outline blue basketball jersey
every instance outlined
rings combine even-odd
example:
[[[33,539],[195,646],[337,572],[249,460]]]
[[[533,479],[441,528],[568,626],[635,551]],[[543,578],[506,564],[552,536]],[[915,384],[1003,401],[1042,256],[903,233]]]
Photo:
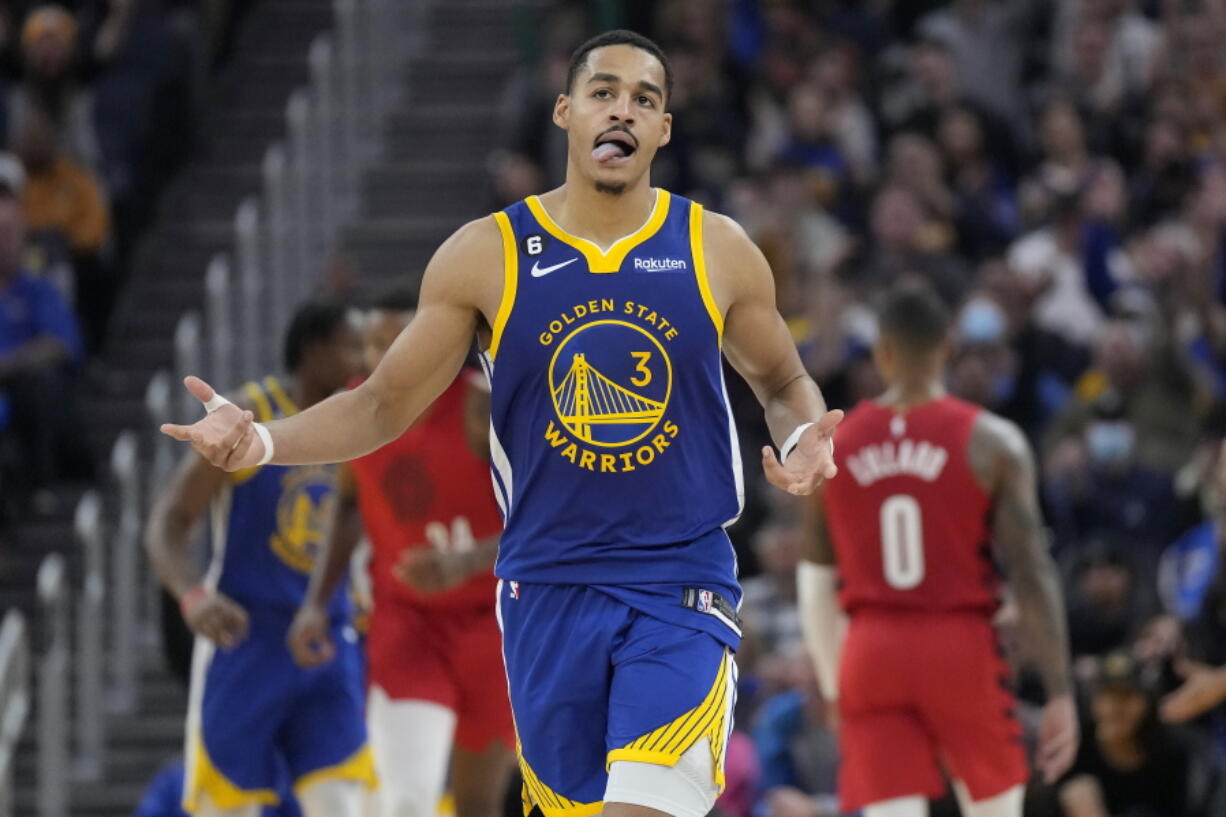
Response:
[[[315,558],[320,551],[335,498],[336,466],[289,466],[267,465],[231,473],[229,484],[212,505],[212,561],[207,580],[221,592],[242,603],[294,611],[304,598]],[[275,377],[267,377],[260,383],[248,383],[242,390],[255,406],[256,420],[262,422],[296,413],[297,409]],[[336,592],[330,602],[329,613],[333,620],[349,616],[350,607],[346,592]]]
[[[490,347],[483,360],[492,385],[491,458],[495,492],[506,521],[495,573],[505,580],[562,584],[709,586],[718,589],[735,588],[735,558],[723,528],[740,516],[743,494],[739,448],[723,380],[720,345],[723,321],[708,287],[702,244],[702,207],[658,189],[655,207],[643,227],[603,251],[590,241],[565,233],[534,196],[494,214],[503,237],[505,284]]]

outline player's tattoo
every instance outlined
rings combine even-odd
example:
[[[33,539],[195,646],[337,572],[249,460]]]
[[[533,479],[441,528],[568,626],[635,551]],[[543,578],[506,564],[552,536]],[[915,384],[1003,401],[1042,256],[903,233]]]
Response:
[[[1042,676],[1049,698],[1070,692],[1067,626],[1058,573],[1047,549],[1037,496],[1035,463],[1027,441],[1016,427],[998,418],[985,417],[977,429],[975,447],[987,447],[995,453],[995,499],[992,524],[995,548],[1017,603],[1027,650]]]

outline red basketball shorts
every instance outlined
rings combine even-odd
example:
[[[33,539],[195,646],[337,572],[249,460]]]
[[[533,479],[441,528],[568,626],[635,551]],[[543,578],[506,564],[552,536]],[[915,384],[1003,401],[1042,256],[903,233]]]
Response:
[[[843,811],[856,811],[869,804],[910,795],[939,797],[945,790],[942,768],[952,779],[964,781],[974,801],[992,797],[1026,780],[1028,775],[1020,723],[1015,719],[1015,701],[1007,686],[1011,673],[998,648],[995,631],[986,616],[971,614],[941,614],[862,611],[853,615],[840,661],[840,793]]]
[[[420,700],[438,703],[455,711],[457,718],[455,743],[470,752],[481,752],[495,739],[513,750],[515,738],[501,649],[501,637],[492,605],[483,609],[427,609],[388,599],[377,599],[367,642],[370,684],[379,686],[392,700]]]

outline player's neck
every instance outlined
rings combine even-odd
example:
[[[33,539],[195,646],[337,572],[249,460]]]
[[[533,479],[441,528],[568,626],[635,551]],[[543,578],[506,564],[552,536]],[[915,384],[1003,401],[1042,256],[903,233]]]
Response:
[[[878,398],[878,402],[893,409],[905,411],[945,397],[947,393],[946,389],[939,379],[925,378],[912,380],[899,380],[892,383],[882,395]]]
[[[590,180],[578,179],[568,174],[568,181],[562,186],[541,196],[542,203],[553,219],[567,233],[593,241],[605,250],[618,240],[635,232],[646,223],[656,203],[657,193],[651,186],[649,175],[645,174],[640,180],[619,194],[598,191]]]

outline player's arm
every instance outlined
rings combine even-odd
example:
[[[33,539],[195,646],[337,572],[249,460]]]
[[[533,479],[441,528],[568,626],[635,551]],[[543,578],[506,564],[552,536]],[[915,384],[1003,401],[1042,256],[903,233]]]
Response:
[[[805,502],[804,545],[797,571],[797,601],[803,639],[813,662],[823,695],[829,701],[836,701],[838,694],[838,663],[846,627],[846,616],[839,607],[836,594],[837,570],[833,544],[826,524],[823,487],[819,486],[816,493]]]
[[[339,467],[337,475],[337,497],[331,517],[327,520],[322,552],[316,558],[306,595],[289,630],[287,644],[296,662],[302,666],[315,666],[329,662],[336,653],[330,638],[327,610],[329,602],[345,575],[361,536],[361,520],[357,500],[357,489],[351,466],[346,463]]]
[[[1035,462],[1025,436],[1014,424],[984,412],[976,423],[971,444],[971,461],[989,456],[996,475],[991,522],[994,544],[1019,610],[1020,623],[1027,651],[1040,672],[1048,699],[1041,721],[1036,764],[1050,783],[1066,771],[1076,754],[1079,737],[1071,680],[1067,629],[1058,571],[1048,552],[1039,509]]]
[[[491,217],[465,224],[440,247],[425,270],[416,317],[398,337],[372,375],[357,388],[341,392],[293,416],[264,424],[273,448],[272,463],[287,465],[316,464],[348,461],[369,452],[398,437],[456,377],[470,347],[480,314],[496,312],[502,277],[502,244],[498,227]],[[260,463],[266,448],[252,421],[230,406],[222,405],[193,426],[163,425],[162,432],[188,443],[217,466],[232,471]],[[185,382],[192,394],[207,404],[215,397],[212,387],[193,376]]]
[[[191,540],[193,529],[205,515],[212,500],[224,486],[228,478],[226,473],[210,464],[194,452],[189,452],[182,460],[165,489],[155,498],[146,527],[144,545],[150,561],[162,584],[179,602],[183,616],[190,629],[224,647],[232,646],[245,637],[248,625],[246,613],[237,603],[221,594],[203,587],[200,569],[192,555]]]
[[[734,368],[745,378],[762,405],[771,435],[787,462],[782,465],[768,446],[763,451],[763,465],[767,478],[775,486],[795,494],[810,494],[823,479],[833,477],[836,472],[832,454],[832,433],[844,413],[840,410],[828,411],[822,393],[803,366],[787,326],[776,308],[774,281],[768,263],[758,248],[732,219],[708,211],[703,218],[704,257],[711,260],[711,283],[718,306],[724,310],[723,352]]]

